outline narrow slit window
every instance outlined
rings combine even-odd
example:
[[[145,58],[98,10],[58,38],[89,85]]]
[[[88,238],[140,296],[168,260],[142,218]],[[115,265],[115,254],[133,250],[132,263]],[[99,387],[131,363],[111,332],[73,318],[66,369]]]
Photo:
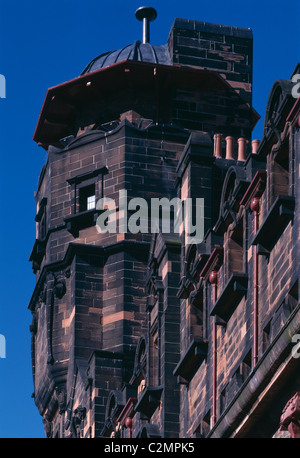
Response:
[[[80,189],[79,200],[79,204],[80,212],[95,209],[96,205],[95,187],[94,183],[93,185],[88,186]]]
[[[92,195],[87,197],[87,210],[90,210],[95,208],[95,194]]]
[[[46,236],[47,231],[46,224],[46,211],[44,208],[44,211],[39,223],[39,238],[40,240],[44,240]]]

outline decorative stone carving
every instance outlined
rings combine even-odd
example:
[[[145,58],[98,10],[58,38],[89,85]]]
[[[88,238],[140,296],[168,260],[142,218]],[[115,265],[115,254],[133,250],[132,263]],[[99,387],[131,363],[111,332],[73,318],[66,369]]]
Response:
[[[71,421],[71,428],[70,426],[71,432],[71,437],[75,437],[77,438],[81,437],[82,425],[83,420],[86,416],[86,408],[81,406],[78,406],[74,411]]]
[[[60,386],[56,388],[56,396],[59,406],[59,413],[61,414],[66,411],[66,391],[64,386]]]
[[[57,298],[60,299],[63,297],[66,292],[66,284],[65,279],[70,277],[70,269],[67,269],[67,270],[58,274],[53,274],[54,276],[54,293]]]
[[[300,391],[298,391],[288,402],[284,408],[280,420],[280,431],[284,431],[288,430],[292,438],[300,438]]]
[[[54,293],[57,298],[60,299],[63,297],[66,291],[66,286],[65,281],[63,278],[59,278],[58,280],[57,278],[54,284]]]
[[[38,308],[40,307],[42,303],[46,303],[47,284],[46,282],[45,282],[40,291],[38,302]]]

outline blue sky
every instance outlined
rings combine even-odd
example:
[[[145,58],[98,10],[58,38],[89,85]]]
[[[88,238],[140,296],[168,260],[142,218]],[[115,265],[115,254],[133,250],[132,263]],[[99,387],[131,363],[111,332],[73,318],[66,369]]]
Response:
[[[31,315],[27,308],[34,287],[35,279],[28,260],[35,237],[35,210],[34,195],[40,171],[47,154],[33,142],[32,137],[37,120],[47,89],[78,76],[90,60],[102,52],[120,48],[141,38],[141,23],[136,20],[134,13],[143,3],[135,1],[100,2],[102,0],[50,0],[43,2],[36,0],[19,1],[0,0],[0,74],[5,75],[7,87],[6,99],[0,99],[0,202],[1,206],[0,245],[1,254],[0,275],[0,333],[6,338],[6,358],[0,359],[0,438],[37,438],[44,437],[42,421],[32,398],[33,387],[31,371],[30,338],[29,326],[31,322]],[[299,2],[286,3],[266,0],[254,0],[250,2],[229,0],[212,2],[165,0],[161,2],[152,0],[149,4],[157,9],[158,17],[151,27],[151,42],[158,45],[166,43],[170,28],[176,17],[228,25],[251,28],[254,36],[253,107],[262,116],[254,132],[253,138],[261,138],[265,108],[272,84],[278,78],[289,79],[299,59]]]

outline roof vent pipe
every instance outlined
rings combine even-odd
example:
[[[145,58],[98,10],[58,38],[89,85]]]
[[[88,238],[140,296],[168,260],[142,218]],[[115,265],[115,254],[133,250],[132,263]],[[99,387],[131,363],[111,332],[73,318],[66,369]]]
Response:
[[[156,19],[157,15],[157,11],[152,7],[141,7],[136,10],[136,11],[135,15],[137,19],[143,22],[143,43],[149,43],[150,41],[150,22],[154,21]]]

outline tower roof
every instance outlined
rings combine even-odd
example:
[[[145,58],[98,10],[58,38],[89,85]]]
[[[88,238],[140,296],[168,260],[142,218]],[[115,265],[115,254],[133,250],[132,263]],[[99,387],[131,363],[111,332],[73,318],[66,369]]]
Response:
[[[92,60],[86,67],[80,75],[83,75],[128,60],[158,64],[170,65],[171,64],[169,51],[167,45],[158,46],[150,44],[150,23],[156,19],[157,15],[157,11],[151,7],[141,7],[137,9],[135,14],[137,19],[143,23],[143,38],[142,42],[137,40],[132,44],[126,46],[120,49],[101,54]]]
[[[158,64],[171,65],[167,44],[159,46],[148,43],[143,43],[137,39],[133,44],[128,45],[120,49],[101,54],[92,60],[86,67],[81,74],[82,75],[101,69],[126,60],[131,60]]]

